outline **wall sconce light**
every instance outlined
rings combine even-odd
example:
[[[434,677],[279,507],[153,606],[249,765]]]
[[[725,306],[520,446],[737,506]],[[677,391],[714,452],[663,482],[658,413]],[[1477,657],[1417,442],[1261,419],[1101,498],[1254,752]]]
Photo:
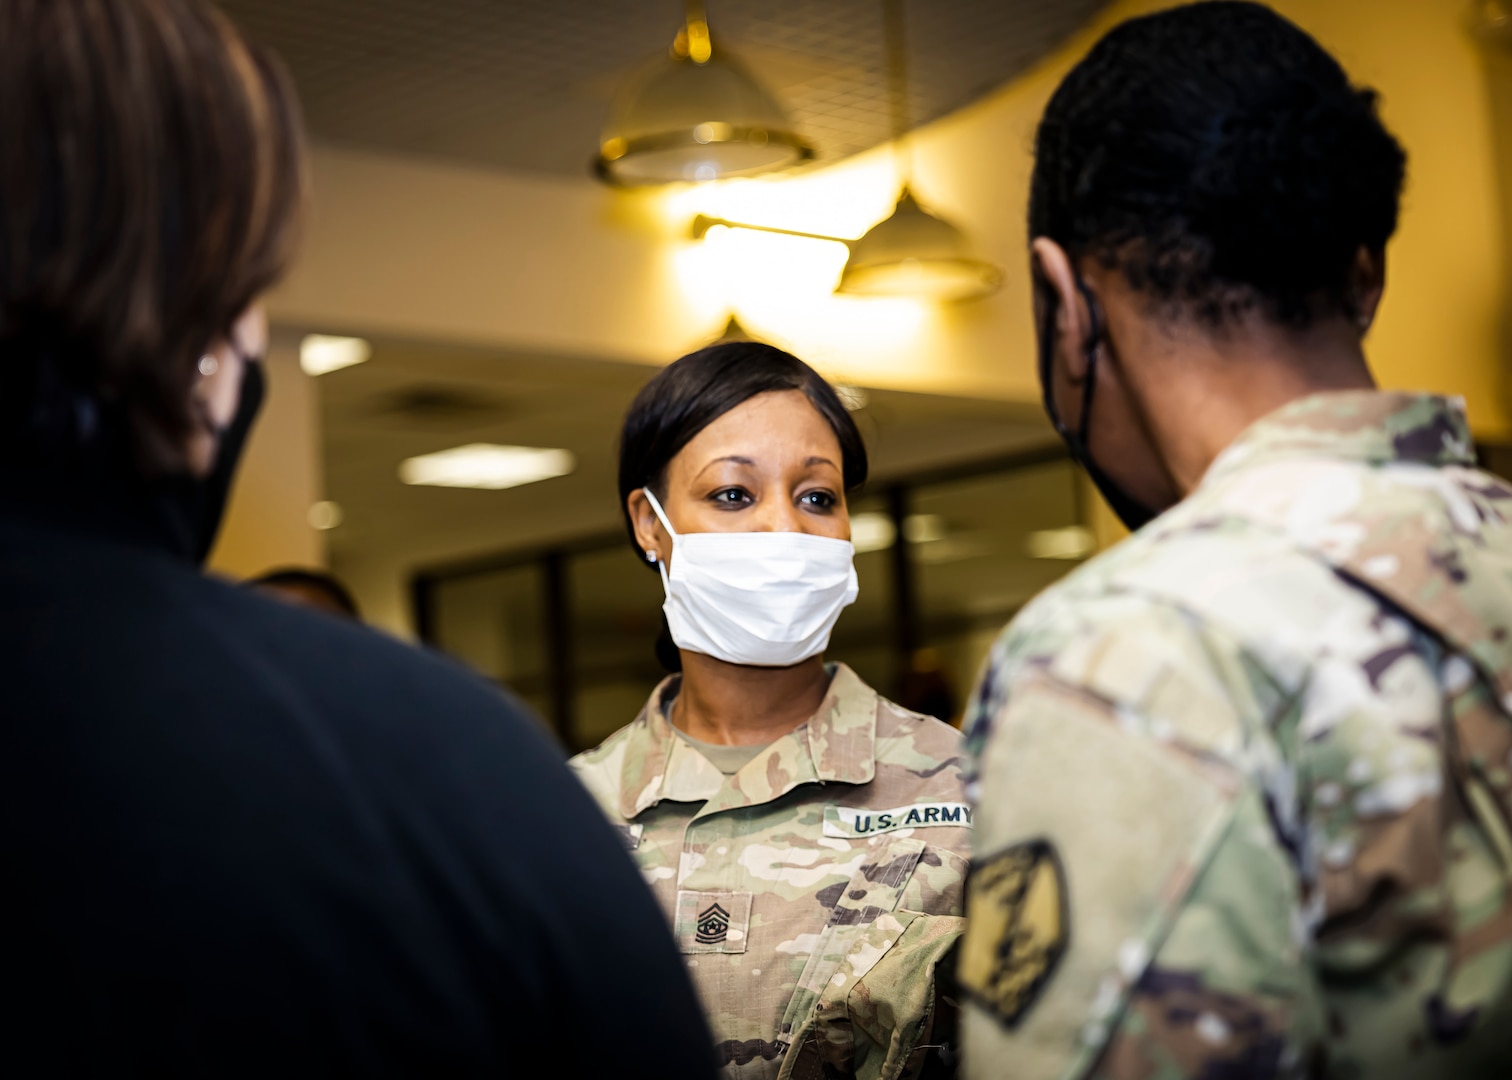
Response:
[[[701,0],[687,0],[685,25],[674,41],[669,56],[620,90],[593,164],[595,174],[606,183],[625,186],[707,181],[756,175],[812,158],[814,151],[794,130],[782,107],[742,64],[722,50],[715,50]]]
[[[703,239],[714,227],[737,228],[844,244],[850,252],[835,291],[841,294],[870,296],[915,297],[946,301],[971,299],[989,294],[1001,285],[1001,271],[994,265],[975,256],[964,233],[952,223],[925,210],[906,186],[892,214],[857,240],[743,222],[700,214],[693,219],[693,239]]]

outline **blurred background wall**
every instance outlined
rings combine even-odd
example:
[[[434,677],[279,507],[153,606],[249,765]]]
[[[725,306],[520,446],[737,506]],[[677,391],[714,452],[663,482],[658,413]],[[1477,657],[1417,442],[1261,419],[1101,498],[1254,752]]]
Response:
[[[396,634],[425,636],[521,689],[576,744],[629,720],[657,673],[649,657],[660,590],[620,540],[612,461],[618,421],[633,392],[661,365],[717,337],[733,314],[747,333],[792,350],[856,392],[857,415],[877,456],[876,479],[855,508],[869,523],[861,605],[837,633],[836,651],[888,689],[906,666],[937,671],[959,698],[993,632],[1027,597],[1119,532],[1063,459],[1038,411],[1023,221],[1034,123],[1057,80],[1109,25],[1165,4],[1004,0],[905,4],[912,187],[922,204],[958,225],[1003,278],[992,295],[962,303],[835,295],[847,248],[838,243],[731,228],[693,238],[697,214],[851,240],[891,213],[899,191],[899,158],[889,141],[888,55],[880,2],[709,3],[709,27],[772,88],[820,151],[814,164],[757,179],[621,190],[598,183],[586,168],[617,87],[666,46],[684,16],[677,0],[562,6],[442,0],[237,0],[230,13],[285,55],[306,97],[314,139],[315,217],[296,271],[274,296],[273,400],[255,439],[214,565],[237,576],[282,563],[327,563],[353,587],[370,619]],[[1465,395],[1475,431],[1495,456],[1512,438],[1508,316],[1512,95],[1503,8],[1457,0],[1278,0],[1273,6],[1314,34],[1359,80],[1381,90],[1383,116],[1410,152],[1410,176],[1400,230],[1389,250],[1389,288],[1367,348],[1382,384]],[[476,443],[569,450],[576,464],[568,475],[499,491],[405,485],[397,470],[408,457]],[[310,334],[361,338],[366,360],[315,377],[300,370],[299,345]]]

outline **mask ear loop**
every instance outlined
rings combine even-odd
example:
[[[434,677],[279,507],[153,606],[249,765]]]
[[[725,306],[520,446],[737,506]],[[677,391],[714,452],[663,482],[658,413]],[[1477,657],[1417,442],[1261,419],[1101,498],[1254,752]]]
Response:
[[[678,535],[671,525],[657,499],[648,485],[642,489],[656,516],[663,527],[674,542],[674,550]],[[655,557],[653,552],[647,552],[648,559],[655,562],[664,586],[664,592],[670,595],[670,589],[665,561]]]
[[[1055,404],[1053,391],[1054,325],[1054,308],[1047,305],[1045,323],[1041,331],[1040,378],[1044,408],[1058,434],[1071,446],[1074,455],[1081,461],[1086,455],[1086,438],[1095,391],[1098,347],[1102,337],[1101,321],[1097,301],[1082,279],[1077,275],[1076,284],[1088,308],[1090,331],[1086,348],[1087,371],[1078,425],[1074,432],[1068,429]]]
[[[1097,301],[1082,279],[1076,275],[1076,284],[1087,306],[1090,325],[1086,350],[1086,387],[1084,391],[1077,435],[1079,441],[1086,447],[1092,406],[1096,387],[1096,371],[1099,347],[1103,334]]]

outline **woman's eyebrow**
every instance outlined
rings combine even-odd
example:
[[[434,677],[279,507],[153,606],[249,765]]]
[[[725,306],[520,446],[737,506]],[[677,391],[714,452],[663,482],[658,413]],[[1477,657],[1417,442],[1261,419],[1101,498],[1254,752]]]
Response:
[[[739,455],[727,455],[710,460],[693,479],[696,479],[709,469],[718,464],[728,462],[746,466],[754,467],[756,463],[752,458]]]
[[[829,465],[833,468],[839,468],[831,459],[821,456],[813,456],[805,460],[805,466],[813,466],[822,464]]]

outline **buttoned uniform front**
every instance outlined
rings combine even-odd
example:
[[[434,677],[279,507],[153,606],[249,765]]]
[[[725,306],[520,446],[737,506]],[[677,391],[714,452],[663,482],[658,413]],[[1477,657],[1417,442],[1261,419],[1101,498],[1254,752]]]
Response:
[[[681,677],[664,680],[634,723],[570,762],[625,838],[669,918],[705,1006],[727,1078],[911,1077],[942,1055],[940,1043],[953,1028],[953,1006],[935,999],[936,966],[949,954],[963,927],[963,885],[969,853],[970,811],[964,804],[960,733],[940,721],[911,713],[881,697],[845,665],[834,665],[826,698],[815,715],[727,777],[667,720]]]
[[[1512,1077],[1512,512],[1512,487],[1476,469],[1461,403],[1428,395],[1346,392],[1309,396],[1259,421],[1218,457],[1189,499],[1031,603],[995,645],[968,714],[978,841],[959,976],[972,1002],[963,1018],[968,1077],[1167,1079],[1202,1076],[1301,1076],[1387,1080]]]

